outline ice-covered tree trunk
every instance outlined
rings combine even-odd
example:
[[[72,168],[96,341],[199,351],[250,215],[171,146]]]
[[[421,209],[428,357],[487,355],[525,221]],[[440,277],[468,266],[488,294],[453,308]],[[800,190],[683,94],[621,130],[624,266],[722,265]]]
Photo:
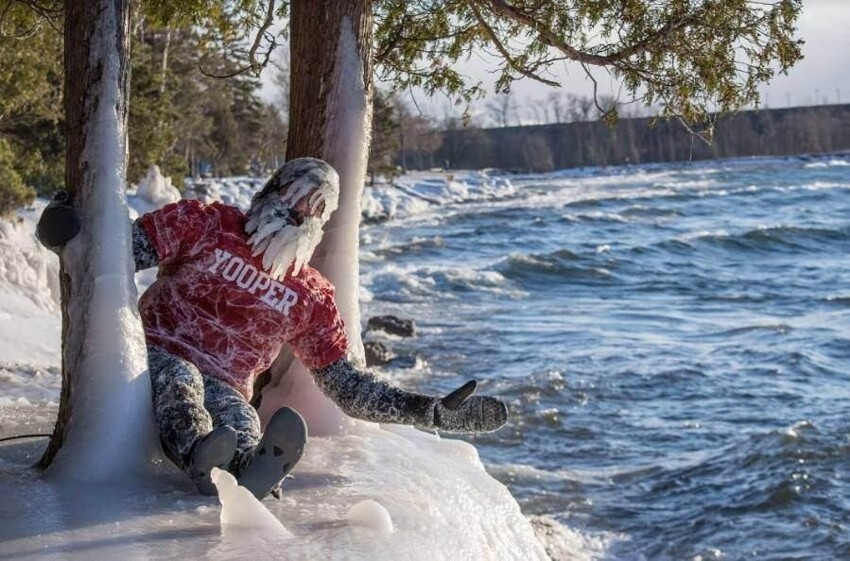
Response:
[[[128,211],[124,193],[127,162],[127,125],[129,71],[128,0],[80,0],[65,2],[65,51],[66,187],[83,223],[81,233],[65,247],[61,255],[63,379],[59,416],[52,438],[41,463],[54,473],[79,478],[103,480],[140,470],[148,463],[154,445],[152,412],[143,333],[137,312]]]
[[[358,239],[361,200],[368,154],[372,94],[370,53],[372,36],[371,2],[367,0],[340,2],[329,0],[294,0],[291,5],[291,61],[290,118],[287,159],[308,156],[319,157],[329,162],[339,173],[341,185],[340,205],[325,228],[325,236],[311,261],[336,287],[336,301],[345,322],[353,358],[362,361],[363,353],[360,330]],[[285,351],[273,366],[271,381],[263,391],[260,412],[264,419],[282,405],[293,405],[304,415],[313,434],[336,433],[347,419],[315,386],[302,364]]]

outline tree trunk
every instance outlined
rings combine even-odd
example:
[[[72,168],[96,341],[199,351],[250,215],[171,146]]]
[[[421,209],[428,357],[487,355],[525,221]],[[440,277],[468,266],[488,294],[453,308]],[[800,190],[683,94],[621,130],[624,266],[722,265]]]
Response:
[[[164,31],[165,35],[160,70],[160,89],[159,87],[160,94],[165,94],[166,90],[166,86],[168,69],[168,61],[170,46],[173,30],[169,28]]]
[[[85,479],[119,478],[148,464],[153,447],[153,427],[144,338],[137,312],[128,211],[124,194],[127,162],[127,130],[129,70],[128,0],[81,0],[65,2],[65,35],[66,188],[82,219],[82,231],[62,250],[60,275],[63,319],[62,338],[62,362],[63,380],[59,416],[50,443],[40,463],[43,467],[60,465],[59,473]]]
[[[291,3],[291,67],[290,114],[286,159],[308,156],[323,158],[338,171],[341,184],[340,205],[325,228],[325,235],[311,262],[336,287],[336,301],[345,322],[352,356],[356,361],[363,361],[359,304],[359,238],[360,204],[364,183],[370,137],[372,97],[371,55],[372,33],[371,1],[295,0]],[[313,434],[337,433],[346,423],[346,417],[315,386],[305,368],[287,350],[273,364],[270,384],[263,390],[260,414],[265,420],[281,405],[293,406],[304,415]]]

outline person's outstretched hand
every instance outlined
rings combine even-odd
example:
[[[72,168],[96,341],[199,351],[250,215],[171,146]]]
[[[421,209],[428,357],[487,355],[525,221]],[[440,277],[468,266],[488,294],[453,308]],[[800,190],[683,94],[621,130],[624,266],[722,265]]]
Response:
[[[81,227],[81,222],[78,214],[68,199],[68,194],[64,190],[56,192],[53,199],[43,211],[36,228],[36,235],[40,242],[49,249],[58,250],[77,235]]]
[[[477,382],[473,380],[460,387],[438,401],[434,409],[434,426],[439,429],[451,432],[471,433],[496,431],[507,423],[508,412],[505,403],[498,399],[490,396],[472,396],[477,387]]]

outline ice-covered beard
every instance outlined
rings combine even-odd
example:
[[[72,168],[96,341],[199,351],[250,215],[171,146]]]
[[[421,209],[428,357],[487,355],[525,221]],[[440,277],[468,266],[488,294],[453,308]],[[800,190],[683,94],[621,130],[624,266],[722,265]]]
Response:
[[[246,225],[246,232],[253,233],[248,240],[253,249],[253,255],[256,256],[262,253],[263,266],[273,278],[282,279],[292,265],[293,267],[292,275],[297,275],[305,264],[310,260],[315,249],[321,241],[324,222],[321,217],[306,217],[300,226],[287,224],[288,206],[280,201],[266,201],[262,209],[253,215]]]

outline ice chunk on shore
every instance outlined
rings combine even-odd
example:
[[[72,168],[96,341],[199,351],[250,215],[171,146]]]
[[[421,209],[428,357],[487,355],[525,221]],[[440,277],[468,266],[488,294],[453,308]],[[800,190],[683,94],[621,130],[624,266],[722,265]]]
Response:
[[[227,472],[218,468],[213,468],[211,478],[218,491],[219,500],[222,506],[220,518],[223,533],[242,532],[249,532],[263,535],[266,538],[289,538],[294,537],[275,516],[247,489],[238,485],[234,476]]]

